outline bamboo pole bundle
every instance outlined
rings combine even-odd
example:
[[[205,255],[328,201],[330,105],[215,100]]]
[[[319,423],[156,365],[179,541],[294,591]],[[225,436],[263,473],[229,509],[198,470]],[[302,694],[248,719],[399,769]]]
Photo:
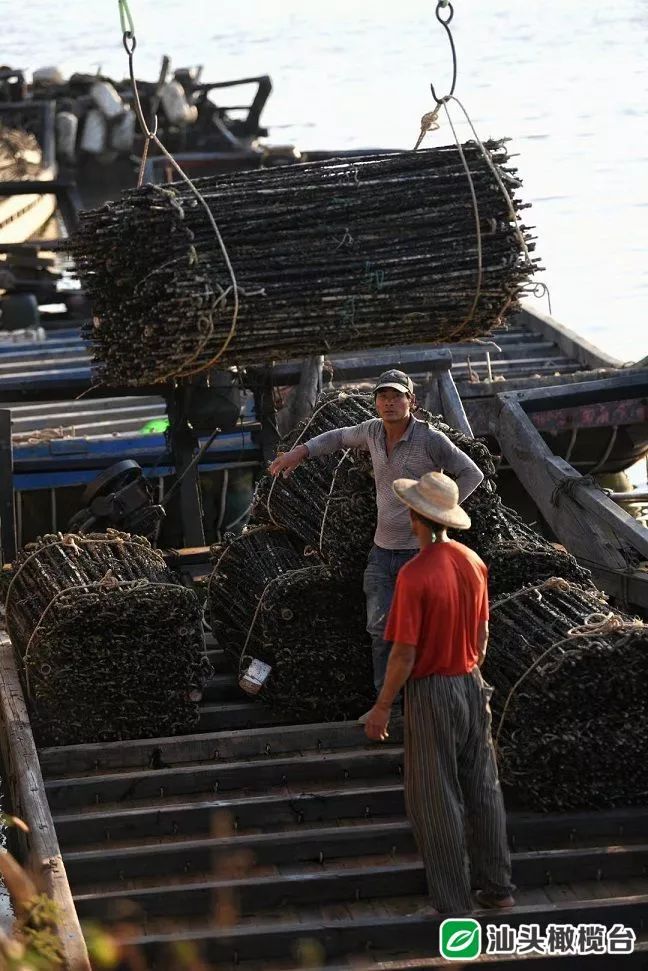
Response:
[[[194,592],[174,582],[161,554],[143,538],[110,530],[104,534],[45,536],[22,550],[14,564],[6,601],[7,627],[19,661],[19,668],[31,708],[35,734],[41,744],[69,744],[166,735],[191,730],[198,723],[201,690],[211,670],[204,653],[200,605]]]
[[[640,622],[610,608],[600,593],[560,580],[548,580],[542,588],[528,587],[495,603],[491,612],[490,641],[483,672],[496,689],[492,699],[493,725],[502,780],[515,789],[517,799],[528,809],[549,811],[612,806],[644,802],[648,781],[648,713],[646,709],[646,685],[648,678],[648,629]]]
[[[205,208],[185,183],[145,187],[125,193],[120,201],[81,215],[81,226],[71,246],[80,274],[95,309],[95,321],[87,327],[99,379],[123,385],[148,384],[195,373],[212,365],[251,365],[333,351],[463,339],[488,332],[497,321],[515,308],[518,292],[538,266],[527,261],[506,200],[478,146],[470,142],[463,147],[478,205],[481,268],[471,188],[456,146],[354,159],[340,159],[204,178],[196,184],[223,237],[237,279],[240,308],[233,332],[233,281]],[[510,165],[504,139],[486,144],[499,174],[510,192],[516,214],[526,207],[515,196],[520,183]],[[530,234],[522,228],[528,249],[534,248]]]

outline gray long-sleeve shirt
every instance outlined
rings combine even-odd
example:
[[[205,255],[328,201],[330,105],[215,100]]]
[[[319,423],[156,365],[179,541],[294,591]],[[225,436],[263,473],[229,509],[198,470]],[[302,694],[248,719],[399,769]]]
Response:
[[[460,502],[470,495],[483,479],[483,474],[471,459],[451,442],[445,434],[433,428],[426,422],[413,417],[401,438],[387,455],[385,430],[381,418],[370,419],[357,425],[339,428],[321,434],[304,443],[311,457],[329,454],[340,449],[355,448],[370,451],[374,472],[377,502],[377,527],[374,538],[376,545],[385,549],[414,549],[418,546],[410,524],[408,509],[393,494],[392,484],[396,478],[418,479],[427,472],[442,471],[449,473],[456,479]]]

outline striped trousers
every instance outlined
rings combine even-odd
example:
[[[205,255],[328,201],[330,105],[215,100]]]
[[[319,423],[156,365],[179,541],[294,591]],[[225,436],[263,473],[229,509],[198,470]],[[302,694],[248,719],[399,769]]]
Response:
[[[490,689],[484,682],[479,669],[475,668],[470,674],[457,676],[434,675],[408,681],[406,685],[405,724],[405,797],[407,811],[424,864],[431,903],[440,913],[463,913],[472,910],[471,890],[480,889],[503,898],[512,892],[510,856],[507,841],[505,812],[491,735]]]

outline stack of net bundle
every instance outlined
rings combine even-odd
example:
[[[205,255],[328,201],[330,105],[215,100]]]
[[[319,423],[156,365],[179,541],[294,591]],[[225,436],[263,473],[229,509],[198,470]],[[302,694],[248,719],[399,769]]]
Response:
[[[229,659],[232,670],[242,674],[253,657],[272,665],[272,674],[261,696],[280,716],[302,720],[328,720],[355,717],[367,708],[372,693],[371,652],[365,626],[361,586],[336,577],[316,557],[304,555],[301,540],[280,528],[263,525],[249,528],[237,537],[228,537],[217,553],[209,585],[209,601],[212,632]]]
[[[303,555],[303,546],[283,529],[269,525],[248,527],[240,536],[227,535],[224,543],[212,549],[214,565],[209,581],[207,594],[212,632],[219,645],[230,659],[230,667],[238,673],[244,648],[247,654],[258,656],[263,643],[262,626],[254,621],[258,606],[269,584],[285,573],[302,569],[312,562]]]
[[[560,579],[545,581],[544,588],[529,587],[494,603],[491,613],[489,644],[483,676],[496,688],[492,699],[493,729],[502,781],[514,788],[517,801],[525,808],[546,811],[609,807],[645,801],[648,784],[648,710],[646,706],[646,685],[648,681],[648,629],[643,623],[611,609],[601,594]]]
[[[24,547],[13,566],[6,602],[7,627],[16,653],[38,743],[60,745],[167,735],[194,730],[199,720],[198,702],[211,669],[205,657],[200,605],[194,592],[176,583],[162,556],[145,538],[110,530],[105,533],[83,535],[47,535]]]
[[[485,333],[518,306],[517,296],[538,267],[526,254],[534,245],[528,230],[511,217],[510,207],[480,148],[470,141],[463,147],[479,210],[481,273],[471,185],[456,145],[420,151],[323,161],[196,179],[205,206],[185,182],[134,189],[98,210],[83,213],[71,248],[85,289],[93,303],[95,318],[86,328],[98,379],[123,386],[163,382],[214,366],[247,366],[329,352],[430,342],[457,341]],[[510,194],[516,215],[527,207],[516,197],[520,182],[511,166],[504,139],[485,143],[490,156]],[[233,277],[209,217],[216,218],[236,278],[239,306],[235,321]]]
[[[482,485],[465,501],[464,506],[471,518],[471,529],[455,534],[458,540],[476,551],[489,567],[489,592],[492,599],[525,586],[555,576],[564,578],[586,587],[593,588],[591,573],[579,565],[575,558],[565,550],[557,548],[529,525],[512,509],[506,506],[494,491],[489,491]]]
[[[265,697],[269,705],[282,716],[300,721],[323,721],[355,719],[372,705],[374,694],[370,640],[365,629],[362,588],[334,575],[324,565],[315,565],[282,575],[273,583],[266,596],[261,614],[264,645],[261,658],[273,666]]]

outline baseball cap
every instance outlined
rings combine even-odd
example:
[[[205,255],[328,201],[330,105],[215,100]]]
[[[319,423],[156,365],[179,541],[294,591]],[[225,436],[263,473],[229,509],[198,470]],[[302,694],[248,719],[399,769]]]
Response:
[[[379,390],[383,388],[393,388],[403,393],[414,394],[414,386],[410,377],[402,371],[395,369],[391,369],[382,373],[379,377],[374,388],[374,394]]]

